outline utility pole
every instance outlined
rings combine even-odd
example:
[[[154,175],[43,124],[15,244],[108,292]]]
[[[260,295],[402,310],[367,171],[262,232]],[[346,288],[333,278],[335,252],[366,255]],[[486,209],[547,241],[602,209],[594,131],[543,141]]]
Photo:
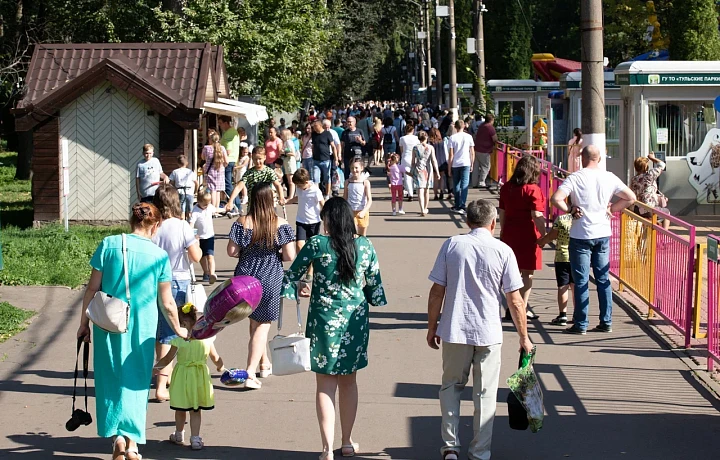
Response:
[[[426,60],[424,56],[424,47],[422,35],[426,32],[424,30],[424,25],[425,21],[423,19],[422,7],[419,7],[419,11],[420,15],[419,20],[419,32],[416,37],[417,43],[417,53],[419,58],[420,82],[420,87],[426,87],[425,78],[425,70]]]
[[[436,76],[436,97],[435,102],[438,106],[442,106],[443,102],[443,90],[441,48],[441,32],[442,18],[437,15],[437,9],[440,4],[439,0],[435,0],[436,13],[435,16],[435,54]]]
[[[605,104],[604,97],[604,66],[602,0],[581,0],[581,22],[580,29],[581,33],[582,85],[582,118],[581,128],[583,132],[583,145],[594,145],[600,150],[601,158],[600,167],[606,168]]]
[[[475,0],[476,26],[476,74],[479,81],[475,90],[475,95],[477,103],[481,110],[484,110],[485,106],[485,102],[483,94],[483,88],[485,84],[485,66],[484,43],[484,36],[483,13],[487,11],[482,0]]]
[[[456,57],[456,41],[454,7],[454,0],[448,0],[449,12],[450,35],[449,46],[449,105],[450,115],[453,121],[457,120],[458,116],[457,99],[457,80]]]
[[[432,103],[431,93],[432,81],[432,63],[431,56],[432,52],[431,48],[430,31],[430,0],[424,0],[425,8],[424,7],[425,17],[425,28],[426,32],[425,41],[426,46],[425,50],[426,60],[427,79],[426,92],[426,103]]]

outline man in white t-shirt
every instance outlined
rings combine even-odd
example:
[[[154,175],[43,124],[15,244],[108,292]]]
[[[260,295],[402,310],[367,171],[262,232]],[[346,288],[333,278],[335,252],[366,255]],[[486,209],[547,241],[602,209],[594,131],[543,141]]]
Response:
[[[401,158],[401,162],[400,167],[403,178],[404,189],[409,201],[411,201],[414,195],[413,178],[409,173],[411,169],[413,152],[414,147],[420,144],[418,137],[414,133],[414,129],[413,124],[407,124],[405,127],[405,135],[400,138],[399,143],[399,151]]]
[[[583,169],[570,175],[551,198],[552,205],[563,211],[571,214],[574,218],[570,232],[569,253],[573,280],[575,284],[573,326],[566,329],[566,333],[584,335],[588,327],[589,291],[589,272],[592,267],[597,287],[600,313],[600,323],[594,330],[600,332],[612,332],[612,292],[609,274],[610,237],[612,233],[610,220],[612,213],[621,211],[635,203],[636,196],[619,178],[612,173],[599,168],[600,154],[596,146],[589,145],[582,150],[582,161]],[[569,196],[572,206],[565,202]],[[610,202],[616,196],[615,203]]]
[[[460,214],[466,214],[465,205],[467,198],[471,173],[473,167],[475,154],[474,149],[474,141],[472,136],[464,131],[465,123],[461,120],[455,121],[455,134],[450,136],[448,162],[451,167],[454,187],[454,202],[453,211]]]

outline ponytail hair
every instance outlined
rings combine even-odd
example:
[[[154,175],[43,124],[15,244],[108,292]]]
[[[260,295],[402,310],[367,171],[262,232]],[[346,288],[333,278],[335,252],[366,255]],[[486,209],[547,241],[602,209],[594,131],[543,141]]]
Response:
[[[135,203],[132,207],[130,219],[131,230],[135,230],[140,228],[146,231],[162,221],[162,218],[159,210],[153,204],[147,203]]]
[[[222,152],[223,147],[219,142],[220,138],[218,134],[216,133],[212,135],[211,139],[213,150],[213,166],[216,170],[220,170],[224,168],[224,164]]]

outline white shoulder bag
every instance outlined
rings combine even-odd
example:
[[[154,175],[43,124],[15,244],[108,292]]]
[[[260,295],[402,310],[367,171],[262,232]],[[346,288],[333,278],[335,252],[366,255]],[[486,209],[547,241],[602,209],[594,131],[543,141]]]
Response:
[[[204,311],[204,307],[207,301],[207,294],[204,285],[197,282],[193,264],[190,260],[186,250],[185,255],[189,265],[191,280],[186,295],[186,303],[192,303],[198,312],[203,313]]]
[[[131,298],[129,284],[129,280],[127,258],[127,247],[126,234],[122,234],[122,245],[123,269],[127,302],[112,296],[101,290],[97,292],[90,302],[86,311],[86,315],[95,325],[109,333],[126,333],[128,329],[130,305]]]
[[[278,334],[270,341],[269,346],[271,354],[272,366],[272,373],[279,376],[296,374],[306,372],[311,370],[310,363],[310,339],[305,337],[302,328],[302,317],[300,307],[300,298],[298,294],[296,303],[298,324],[298,332],[287,336],[280,335],[282,327],[283,313],[283,300],[281,297],[280,315],[278,321]]]

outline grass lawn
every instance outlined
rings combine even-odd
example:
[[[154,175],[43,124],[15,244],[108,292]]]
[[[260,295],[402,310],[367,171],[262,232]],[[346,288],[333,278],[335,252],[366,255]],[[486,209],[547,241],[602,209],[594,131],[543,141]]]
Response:
[[[74,288],[86,283],[91,271],[89,261],[100,241],[107,236],[129,230],[128,226],[106,226],[72,225],[69,232],[65,233],[62,224],[51,224],[38,228],[32,228],[32,204],[30,190],[30,181],[18,181],[14,179],[17,154],[13,152],[0,152],[0,216],[3,226],[0,236],[4,266],[4,270],[0,271],[0,285],[60,285]]]
[[[20,332],[26,328],[28,319],[35,315],[35,311],[21,309],[13,306],[7,302],[0,302],[0,344],[12,336]]]
[[[26,228],[32,226],[33,212],[31,193],[31,180],[14,180],[17,161],[17,153],[0,151],[0,223],[4,226],[11,225]]]

